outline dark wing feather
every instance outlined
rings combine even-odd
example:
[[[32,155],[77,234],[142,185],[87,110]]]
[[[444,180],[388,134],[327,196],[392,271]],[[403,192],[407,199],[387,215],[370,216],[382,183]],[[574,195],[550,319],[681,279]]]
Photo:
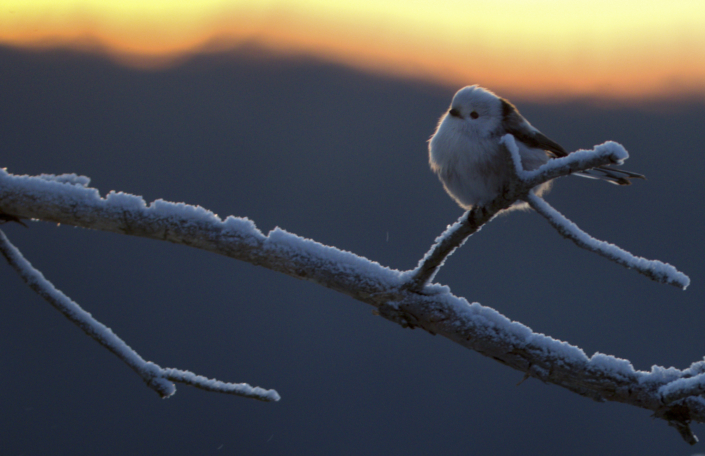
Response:
[[[506,132],[511,134],[519,141],[530,147],[547,151],[551,155],[555,158],[568,156],[568,152],[560,145],[532,127],[519,113],[517,109],[508,101],[500,98],[502,106],[502,111],[503,127]],[[629,179],[634,178],[646,179],[643,175],[619,169],[609,166],[605,166],[582,172],[574,173],[579,176],[605,180],[611,183],[619,185],[630,185],[631,183]]]
[[[545,150],[555,157],[563,157],[568,155],[565,149],[557,143],[538,131],[532,128],[525,119],[521,116],[516,108],[511,103],[504,99],[500,99],[502,104],[502,111],[503,127],[505,131],[513,135],[519,141],[532,148]]]

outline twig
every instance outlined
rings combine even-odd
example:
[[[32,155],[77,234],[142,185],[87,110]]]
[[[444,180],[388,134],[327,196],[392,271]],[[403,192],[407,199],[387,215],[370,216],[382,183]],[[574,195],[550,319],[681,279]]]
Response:
[[[505,135],[500,141],[505,145],[511,155],[516,173],[526,187],[532,188],[556,178],[566,176],[574,173],[612,164],[621,165],[628,157],[627,151],[618,143],[611,141],[596,146],[591,150],[581,150],[575,151],[564,157],[552,159],[537,169],[529,171],[523,170],[517,145],[512,135]]]
[[[198,376],[187,371],[161,367],[145,360],[110,329],[96,320],[92,316],[45,279],[42,273],[34,268],[10,242],[2,230],[0,230],[0,251],[25,282],[32,289],[83,331],[122,360],[142,378],[148,386],[157,392],[164,399],[174,394],[176,389],[172,382],[179,382],[206,390],[248,397],[264,401],[278,401],[280,397],[275,390],[266,390],[246,384],[227,383]]]
[[[591,237],[572,222],[567,219],[542,199],[531,192],[525,199],[533,209],[542,216],[564,237],[572,241],[580,247],[595,253],[627,268],[635,270],[651,279],[660,283],[670,284],[685,289],[690,285],[690,278],[671,265],[657,260],[650,260],[636,256],[614,245]]]
[[[420,291],[433,279],[445,262],[445,260],[473,234],[478,231],[495,216],[498,211],[494,211],[482,206],[477,206],[462,215],[459,220],[438,237],[432,247],[422,259],[416,269],[412,272],[412,276],[405,286],[408,290]]]

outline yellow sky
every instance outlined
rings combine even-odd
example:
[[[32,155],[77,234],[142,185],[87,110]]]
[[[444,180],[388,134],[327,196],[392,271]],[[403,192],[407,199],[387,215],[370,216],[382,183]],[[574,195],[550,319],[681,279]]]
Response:
[[[305,54],[364,69],[440,82],[454,87],[478,82],[501,93],[529,98],[554,98],[589,95],[620,99],[662,98],[675,95],[705,97],[705,0],[263,0],[0,0],[0,44],[38,48],[65,46],[106,53],[122,63],[138,66],[163,66],[195,52],[225,50],[248,42],[279,52]]]

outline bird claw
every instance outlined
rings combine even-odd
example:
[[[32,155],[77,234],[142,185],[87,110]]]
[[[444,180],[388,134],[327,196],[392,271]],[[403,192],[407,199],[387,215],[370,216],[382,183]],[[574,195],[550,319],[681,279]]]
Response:
[[[21,217],[15,216],[10,214],[0,213],[0,224],[2,224],[10,222],[15,222],[25,227],[25,228],[29,228],[28,227],[20,218]]]

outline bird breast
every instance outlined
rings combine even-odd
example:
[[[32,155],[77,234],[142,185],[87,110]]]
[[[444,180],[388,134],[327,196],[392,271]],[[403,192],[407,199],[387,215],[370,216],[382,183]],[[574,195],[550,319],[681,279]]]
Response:
[[[438,175],[446,190],[462,207],[468,209],[474,205],[484,203],[496,197],[509,177],[504,158],[498,151],[499,144],[497,138],[489,139],[471,140],[462,132],[452,132],[448,133],[442,124],[430,142],[429,155],[431,168]]]

